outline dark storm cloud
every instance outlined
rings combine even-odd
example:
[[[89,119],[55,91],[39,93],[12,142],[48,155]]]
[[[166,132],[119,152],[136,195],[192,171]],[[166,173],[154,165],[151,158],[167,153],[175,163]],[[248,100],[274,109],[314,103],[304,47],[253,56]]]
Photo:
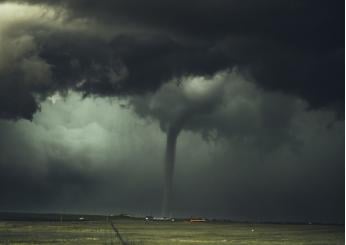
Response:
[[[183,3],[175,1],[110,1],[13,1],[17,2],[49,6],[57,11],[67,11],[63,28],[57,29],[50,25],[50,36],[44,39],[38,38],[41,47],[35,54],[50,67],[53,82],[48,87],[53,90],[71,87],[87,93],[112,95],[116,94],[141,93],[154,90],[168,80],[186,75],[211,75],[218,71],[237,66],[241,72],[263,87],[297,95],[307,100],[312,107],[320,107],[333,106],[341,115],[344,107],[344,40],[343,1],[324,2],[320,1],[267,1],[263,2],[243,1],[187,1]],[[67,31],[66,27],[75,19],[95,22],[99,25],[88,28],[77,28]],[[7,107],[3,109],[6,115],[19,114],[16,108],[21,108],[20,104],[12,109]],[[104,28],[110,35],[106,38],[99,38],[99,32]],[[33,92],[42,92],[36,88],[29,87],[27,97]],[[37,106],[31,106],[23,115],[31,114]],[[6,94],[13,94],[12,90],[8,89]]]
[[[33,7],[17,5],[3,5],[0,10],[2,14],[0,27],[1,39],[0,77],[1,81],[1,106],[0,115],[4,118],[21,118],[32,119],[34,112],[38,110],[40,101],[55,91],[65,92],[71,88],[77,89],[86,77],[90,83],[99,83],[103,81],[113,83],[125,75],[115,73],[112,67],[120,67],[116,61],[112,63],[112,59],[107,48],[104,35],[100,31],[98,36],[93,35],[91,31],[82,30],[88,23],[69,22],[69,26],[64,26],[66,16],[55,11],[38,7]],[[12,18],[11,14],[17,11],[24,11],[16,18]]]
[[[344,122],[336,119],[335,112],[342,114],[344,103],[344,38],[343,1],[323,3],[318,1],[183,1],[80,1],[0,1],[6,3],[0,5],[0,117],[6,119],[20,119],[15,122],[0,120],[0,195],[5,201],[0,203],[0,209],[61,211],[61,209],[94,212],[138,211],[139,202],[144,214],[151,212],[158,214],[161,196],[161,174],[166,131],[171,123],[187,111],[191,114],[181,127],[177,147],[173,210],[175,214],[220,216],[241,219],[263,219],[343,222],[344,198]],[[107,96],[122,97],[124,101],[113,99]],[[81,93],[77,96],[71,89]]]

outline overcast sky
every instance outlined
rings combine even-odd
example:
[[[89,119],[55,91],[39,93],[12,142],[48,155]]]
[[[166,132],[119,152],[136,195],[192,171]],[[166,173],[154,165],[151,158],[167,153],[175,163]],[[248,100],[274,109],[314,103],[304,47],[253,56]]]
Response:
[[[167,1],[102,0],[46,1],[35,0],[31,1],[0,1],[0,211],[123,213],[160,216],[162,201],[166,139],[169,128],[184,119],[177,139],[171,211],[174,216],[200,216],[259,221],[285,221],[344,222],[344,166],[345,162],[344,85],[344,3],[340,1],[237,1]]]

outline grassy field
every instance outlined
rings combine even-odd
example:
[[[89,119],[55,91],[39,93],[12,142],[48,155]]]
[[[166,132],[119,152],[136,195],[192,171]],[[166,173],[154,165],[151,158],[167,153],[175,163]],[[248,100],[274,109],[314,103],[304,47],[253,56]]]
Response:
[[[176,222],[146,222],[139,220],[116,220],[114,223],[121,234],[130,244],[141,244],[139,245],[160,244],[166,245],[175,244],[182,244],[186,245],[193,244],[257,244],[261,245],[268,244],[293,244],[297,245],[302,244],[318,244],[323,245],[344,244],[344,226],[299,225],[243,224],[217,223],[202,223]],[[120,244],[116,237],[109,223],[100,221],[94,222],[40,222],[4,221],[0,223],[0,244]]]

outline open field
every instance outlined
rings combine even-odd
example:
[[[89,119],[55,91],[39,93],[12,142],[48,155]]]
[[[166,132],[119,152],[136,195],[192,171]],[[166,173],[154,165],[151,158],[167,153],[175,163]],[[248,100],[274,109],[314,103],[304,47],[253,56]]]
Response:
[[[262,245],[273,244],[318,244],[322,245],[344,244],[344,226],[304,225],[258,224],[253,225],[249,224],[213,223],[192,223],[180,221],[178,222],[146,222],[139,220],[115,220],[114,222],[119,231],[126,240],[131,244],[138,244],[142,245],[153,244],[161,244],[165,245],[176,244],[257,244]],[[23,221],[2,221],[0,224],[0,244],[120,244],[116,237],[109,223],[105,221],[63,222],[42,222],[37,221],[33,222]]]

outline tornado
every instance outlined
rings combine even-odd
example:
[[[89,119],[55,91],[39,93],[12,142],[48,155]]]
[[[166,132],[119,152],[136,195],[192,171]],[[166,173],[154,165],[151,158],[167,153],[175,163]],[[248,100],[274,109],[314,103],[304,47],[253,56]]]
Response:
[[[173,181],[175,162],[176,149],[177,139],[186,119],[188,114],[184,114],[169,126],[167,133],[166,149],[164,163],[164,188],[163,192],[162,215],[164,217],[171,217],[171,207],[173,191]]]
[[[221,99],[223,80],[219,76],[215,81],[202,78],[189,80],[184,83],[181,91],[178,90],[182,96],[178,96],[183,98],[181,103],[171,104],[167,110],[170,120],[166,120],[169,124],[165,131],[167,136],[166,143],[166,149],[164,161],[164,174],[163,191],[162,214],[163,217],[171,217],[172,212],[173,182],[175,163],[176,151],[176,147],[179,134],[185,125],[187,121],[196,115],[206,114],[211,113],[218,104],[222,101]]]

